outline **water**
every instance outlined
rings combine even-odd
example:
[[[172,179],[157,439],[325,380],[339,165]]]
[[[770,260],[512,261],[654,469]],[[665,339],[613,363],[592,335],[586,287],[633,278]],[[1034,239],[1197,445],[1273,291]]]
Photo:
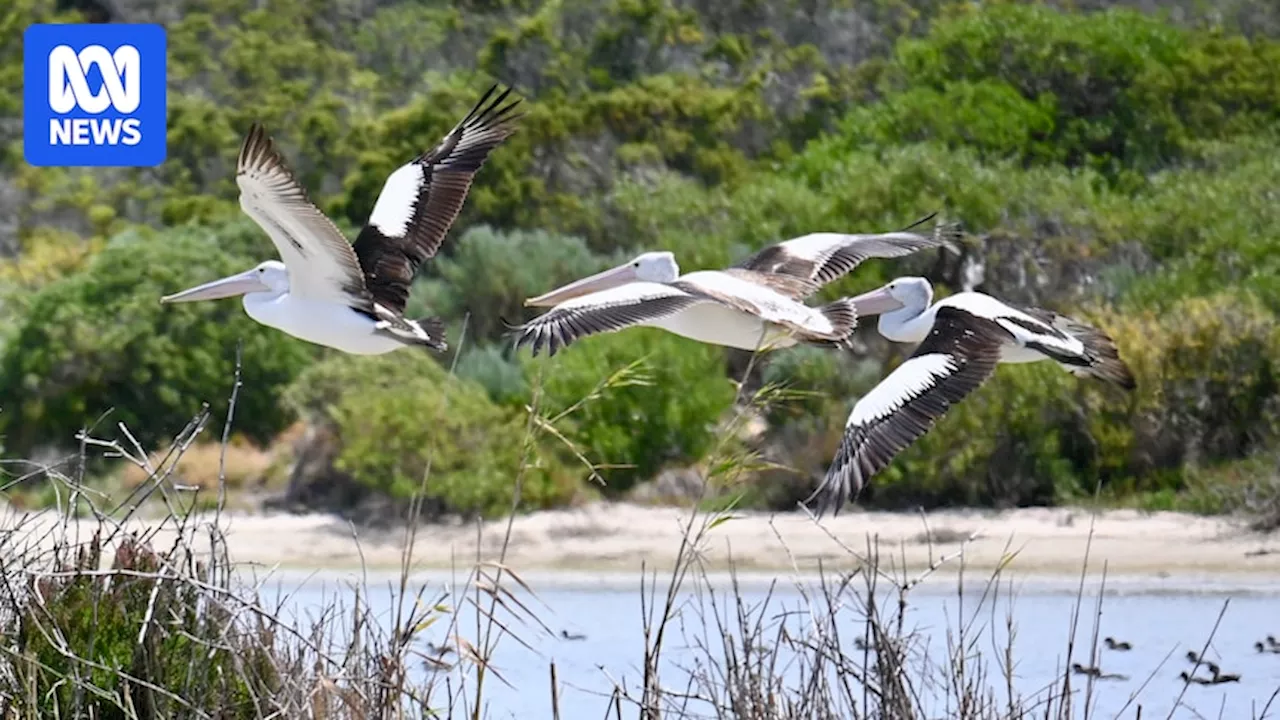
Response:
[[[1147,718],[1257,718],[1280,685],[1280,653],[1258,654],[1252,645],[1269,633],[1280,636],[1280,585],[1207,580],[1181,586],[1150,581],[1108,580],[1100,617],[1097,613],[1098,581],[1086,584],[1072,659],[1089,665],[1095,619],[1101,667],[1105,671],[1129,677],[1095,684],[1089,717],[1138,717]],[[550,631],[503,616],[529,648],[509,637],[500,641],[493,665],[509,685],[489,677],[485,689],[484,717],[551,717],[549,662],[557,665],[561,718],[604,718],[615,682],[640,695],[644,646],[639,576],[549,574],[527,579],[544,605],[520,590],[516,597],[537,612]],[[938,683],[926,693],[922,708],[929,717],[949,717],[944,680],[948,639],[967,624],[970,653],[984,655],[993,676],[985,680],[1002,703],[1006,695],[998,661],[1004,654],[1007,612],[1014,621],[1014,685],[1024,699],[1061,685],[1071,618],[1076,611],[1076,581],[1027,580],[1014,583],[1012,602],[1005,584],[996,598],[981,598],[986,587],[972,582],[960,602],[954,580],[936,578],[912,590],[904,628],[919,635],[911,651],[913,668],[933,667],[925,672]],[[707,589],[690,587],[678,598],[679,614],[668,630],[661,677],[666,688],[684,690],[691,669],[709,654],[696,650],[700,642],[720,653],[715,629],[702,622],[713,614]],[[351,603],[353,574],[326,573],[307,576],[277,573],[263,589],[264,601],[287,592],[286,607],[306,618],[337,598]],[[768,577],[741,578],[741,595],[770,629],[765,635],[775,639],[777,624],[784,622],[794,638],[806,637],[805,615],[802,597],[789,578],[778,583],[763,613],[758,609],[768,595]],[[1213,631],[1213,639],[1204,655],[1222,666],[1222,672],[1242,674],[1240,683],[1188,687],[1175,707],[1182,685],[1177,673],[1193,668],[1185,657],[1188,650],[1200,652]],[[385,624],[392,621],[394,579],[384,575],[367,579],[369,605]],[[466,579],[424,573],[411,578],[410,594],[425,584],[424,600],[434,603],[444,588]],[[851,640],[864,631],[859,611],[851,605],[842,611],[839,629],[849,655],[862,660]],[[465,607],[458,611],[459,634],[476,644],[476,612]],[[712,580],[721,615],[735,610],[725,593],[728,579]],[[1131,652],[1108,651],[1101,644],[1108,634],[1134,644]],[[1077,717],[1083,717],[1084,677],[1072,676]],[[446,618],[430,628],[423,637],[439,644],[447,640]],[[560,631],[585,635],[583,640],[564,640]],[[1268,711],[1267,717],[1280,717],[1280,699]],[[467,694],[474,693],[474,674],[464,680]],[[636,717],[634,706],[624,705],[624,717]],[[666,578],[659,576],[659,601],[666,588]],[[1215,633],[1213,627],[1227,600],[1228,606]],[[783,676],[795,678],[795,669],[781,669]],[[451,672],[456,687],[460,671]],[[1196,675],[1209,675],[1202,665]]]

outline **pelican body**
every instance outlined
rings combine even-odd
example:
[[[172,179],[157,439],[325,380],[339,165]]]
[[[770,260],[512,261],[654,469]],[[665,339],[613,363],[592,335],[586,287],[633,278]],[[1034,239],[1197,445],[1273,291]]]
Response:
[[[944,413],[991,377],[997,364],[1053,361],[1077,376],[1093,377],[1131,391],[1135,386],[1134,378],[1111,339],[1103,332],[1071,318],[1038,308],[1016,308],[980,292],[961,292],[932,304],[932,286],[923,278],[903,277],[851,300],[859,316],[879,315],[878,332],[892,342],[920,343],[911,356],[858,401],[848,417],[842,443],[824,479],[810,499],[818,499],[818,516],[829,510],[836,512],[901,451],[925,434]]]
[[[536,355],[544,344],[551,355],[581,336],[636,326],[657,327],[693,340],[747,350],[763,347],[786,347],[798,343],[798,338],[816,343],[845,344],[856,326],[856,318],[847,299],[819,308],[810,308],[781,290],[796,285],[791,279],[744,271],[696,271],[682,276],[671,252],[649,252],[626,263],[526,301],[529,306],[554,306],[552,310],[519,328],[517,347],[528,342]]]
[[[549,312],[517,328],[516,346],[530,344],[535,355],[545,345],[551,355],[582,336],[637,326],[656,327],[696,341],[746,350],[783,348],[803,343],[825,346],[848,346],[858,319],[849,297],[818,307],[810,307],[802,301],[824,285],[844,276],[867,257],[900,257],[928,247],[951,246],[949,238],[958,233],[955,226],[938,225],[933,236],[902,232],[862,235],[815,233],[764,248],[736,266],[721,270],[701,270],[682,275],[671,252],[646,252],[623,264],[526,301],[526,306],[553,307]]]
[[[311,201],[260,124],[253,124],[240,149],[236,176],[242,210],[267,232],[284,262],[269,259],[252,269],[161,298],[165,304],[241,296],[245,312],[256,321],[306,341],[358,355],[379,355],[407,346],[423,346],[440,352],[448,348],[442,322],[437,318],[409,319],[404,316],[410,286],[419,265],[436,254],[467,196],[472,179],[492,150],[514,132],[516,100],[504,106],[510,88],[489,102],[494,85],[436,147],[397,169],[387,178],[367,222],[353,245]]]

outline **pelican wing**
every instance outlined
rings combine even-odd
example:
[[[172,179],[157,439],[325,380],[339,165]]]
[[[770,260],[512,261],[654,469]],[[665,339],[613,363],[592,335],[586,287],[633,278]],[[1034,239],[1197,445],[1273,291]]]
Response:
[[[787,297],[798,300],[808,297],[818,290],[820,286],[806,278],[792,275],[772,273],[734,267],[719,271],[724,273],[767,288]]]
[[[710,301],[707,297],[688,292],[673,285],[647,282],[633,282],[620,286],[570,299],[557,305],[547,312],[523,325],[512,328],[517,331],[516,348],[529,343],[535,356],[545,344],[550,356],[580,338],[599,333],[612,332],[647,323],[673,314],[698,303]]]
[[[727,306],[803,335],[827,336],[836,332],[829,320],[818,311],[781,292],[774,285],[755,282],[760,274],[745,275],[731,271],[697,271],[685,275],[671,285],[691,293],[705,296]]]
[[[490,102],[495,84],[436,147],[394,171],[386,180],[368,221],[355,241],[354,251],[365,274],[366,285],[378,303],[397,312],[403,312],[414,276],[421,263],[435,255],[460,211],[467,196],[474,176],[480,169],[493,149],[515,132],[515,122],[521,115],[511,113],[521,100],[502,105],[511,91],[509,87]]]
[[[269,234],[288,270],[291,295],[341,302],[372,313],[372,301],[365,287],[363,274],[351,245],[336,226],[310,201],[305,190],[294,176],[262,125],[255,123],[243,142],[238,159],[236,181],[240,191],[240,204],[243,211]]]
[[[811,282],[815,290],[842,277],[870,258],[893,258],[902,257],[924,249],[942,246],[954,248],[954,240],[960,233],[958,225],[937,225],[931,236],[905,231],[875,234],[812,233],[764,248],[736,265],[742,269],[801,278]]]
[[[857,402],[848,418],[841,444],[822,482],[809,500],[817,499],[817,514],[835,513],[864,487],[867,480],[888,465],[896,455],[923,436],[946,411],[986,381],[993,373],[1000,356],[1002,344],[1012,339],[1009,333],[993,321],[975,316],[956,307],[940,307],[937,312],[932,330],[911,356]]]

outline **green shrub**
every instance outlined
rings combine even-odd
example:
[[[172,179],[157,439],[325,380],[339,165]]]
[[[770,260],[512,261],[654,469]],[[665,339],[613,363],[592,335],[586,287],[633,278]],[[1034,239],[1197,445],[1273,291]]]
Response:
[[[1280,185],[1280,155],[1275,152],[1274,138],[1264,137],[1227,145],[1216,143],[1206,151],[1206,159],[1200,166],[1159,174],[1152,179],[1149,189],[1113,211],[1119,235],[1140,239],[1161,269],[1135,280],[1123,299],[1126,308],[1164,308],[1186,296],[1214,294],[1229,289],[1244,289],[1256,296],[1274,311],[1280,311],[1280,206],[1262,189]]]
[[[501,405],[523,406],[531,400],[531,389],[519,360],[511,356],[504,345],[492,344],[480,346],[472,346],[463,351],[458,358],[456,366],[456,376],[476,383],[485,389],[491,400]]]
[[[156,233],[125,233],[114,240],[81,271],[42,287],[24,307],[24,317],[5,341],[0,363],[0,430],[9,452],[26,453],[39,446],[67,447],[74,442],[74,434],[113,409],[100,433],[116,436],[109,428],[121,421],[148,448],[173,436],[207,401],[215,411],[215,422],[221,422],[232,386],[237,342],[243,341],[242,384],[235,427],[258,442],[266,442],[290,420],[290,414],[279,402],[279,392],[316,353],[316,347],[250,320],[237,299],[166,306],[158,301],[162,295],[251,267],[259,261],[246,251],[259,252],[270,243],[247,220],[217,228],[183,227]]]
[[[10,709],[29,717],[71,717],[91,706],[94,716],[116,720],[138,717],[181,716],[194,707],[227,718],[258,718],[258,699],[280,691],[283,685],[276,663],[271,634],[260,621],[264,635],[257,637],[236,622],[237,609],[229,609],[223,597],[209,598],[211,585],[197,585],[196,567],[188,567],[189,577],[161,579],[161,558],[145,543],[128,534],[119,542],[110,566],[113,576],[101,577],[101,547],[98,536],[78,548],[74,561],[53,569],[59,574],[35,580],[38,601],[18,606],[16,596],[5,597],[20,614],[11,627],[13,661],[4,663],[14,674],[12,687],[36,690],[11,694]]]
[[[731,405],[736,390],[724,374],[724,348],[702,344],[653,328],[634,328],[615,334],[605,334],[585,338],[552,357],[531,358],[522,352],[531,386],[542,388],[541,406],[545,415],[555,416],[589,396],[597,395],[564,418],[562,431],[593,463],[615,466],[601,470],[608,495],[620,495],[637,482],[649,479],[669,463],[687,464],[700,460],[716,441],[716,422]],[[616,386],[599,388],[601,384],[634,363],[634,372]]]
[[[478,384],[449,375],[439,363],[424,352],[401,352],[375,358],[339,356],[308,368],[288,390],[288,401],[309,421],[333,432],[339,443],[334,468],[346,474],[363,489],[402,503],[419,491],[425,478],[426,514],[435,515],[446,512],[491,515],[509,510],[516,479],[523,478],[520,508],[528,510],[564,504],[576,494],[576,478],[560,460],[557,446],[536,443],[523,413],[493,404]]]
[[[1026,118],[1029,107],[988,96],[981,105],[990,114],[969,112],[963,95],[956,96],[957,84],[1000,81],[1052,116],[1037,115],[1031,134],[1018,149],[1007,135],[1003,142],[1023,159],[1095,166],[1114,176],[1126,168],[1146,171],[1165,166],[1185,150],[1189,140],[1252,131],[1276,121],[1280,111],[1280,43],[1213,32],[1185,30],[1148,15],[1120,8],[1096,13],[1068,13],[1040,5],[1010,3],[986,8],[934,24],[926,38],[901,42],[895,54],[899,87],[917,91],[927,88],[961,101],[961,112],[947,113],[942,102],[930,102],[928,112],[945,115],[957,129],[943,131],[942,137],[985,136],[984,129],[1020,114]]]
[[[409,315],[434,314],[457,319],[469,314],[467,329],[469,341],[499,339],[507,333],[502,318],[518,323],[524,308],[524,301],[571,281],[603,269],[608,260],[593,255],[580,238],[561,236],[541,231],[498,232],[487,226],[476,226],[461,235],[452,253],[433,260],[433,278],[420,283],[410,303]]]

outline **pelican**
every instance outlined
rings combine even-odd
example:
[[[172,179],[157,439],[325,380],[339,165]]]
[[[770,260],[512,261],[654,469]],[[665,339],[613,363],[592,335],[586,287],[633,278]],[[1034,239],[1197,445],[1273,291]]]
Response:
[[[823,346],[848,346],[858,319],[848,297],[814,309],[802,301],[825,285],[849,273],[866,258],[896,258],[927,248],[945,246],[955,249],[950,239],[958,234],[958,226],[938,224],[931,236],[903,231],[877,234],[813,233],[764,248],[731,268],[682,274],[672,252],[645,252],[628,262],[527,300],[524,305],[553,309],[523,325],[510,327],[517,332],[516,348],[529,343],[535,356],[545,344],[549,356],[583,336],[638,326],[658,327],[691,340],[748,350],[784,348],[803,342]]]
[[[1133,376],[1110,338],[1101,331],[1066,316],[1038,308],[1015,308],[981,292],[959,292],[932,305],[932,286],[923,278],[901,276],[880,288],[851,299],[858,316],[879,314],[878,331],[893,342],[920,343],[912,355],[857,402],[849,415],[840,447],[821,484],[808,500],[818,499],[818,517],[828,510],[837,511],[900,452],[927,432],[938,418],[992,376],[997,363],[1022,363],[1051,360],[1078,376],[1091,376],[1131,391],[1135,386]]]
[[[397,169],[387,178],[369,218],[353,245],[312,202],[260,124],[254,123],[244,141],[238,159],[236,176],[242,210],[267,232],[284,262],[270,259],[245,272],[162,297],[164,303],[217,299],[241,295],[245,312],[256,321],[309,342],[360,355],[379,355],[407,346],[423,346],[440,352],[447,348],[442,321],[438,318],[408,319],[403,315],[413,277],[419,265],[436,253],[465,201],[473,178],[492,150],[514,132],[518,99],[504,106],[510,87],[489,102],[497,88],[495,84],[436,147]]]

